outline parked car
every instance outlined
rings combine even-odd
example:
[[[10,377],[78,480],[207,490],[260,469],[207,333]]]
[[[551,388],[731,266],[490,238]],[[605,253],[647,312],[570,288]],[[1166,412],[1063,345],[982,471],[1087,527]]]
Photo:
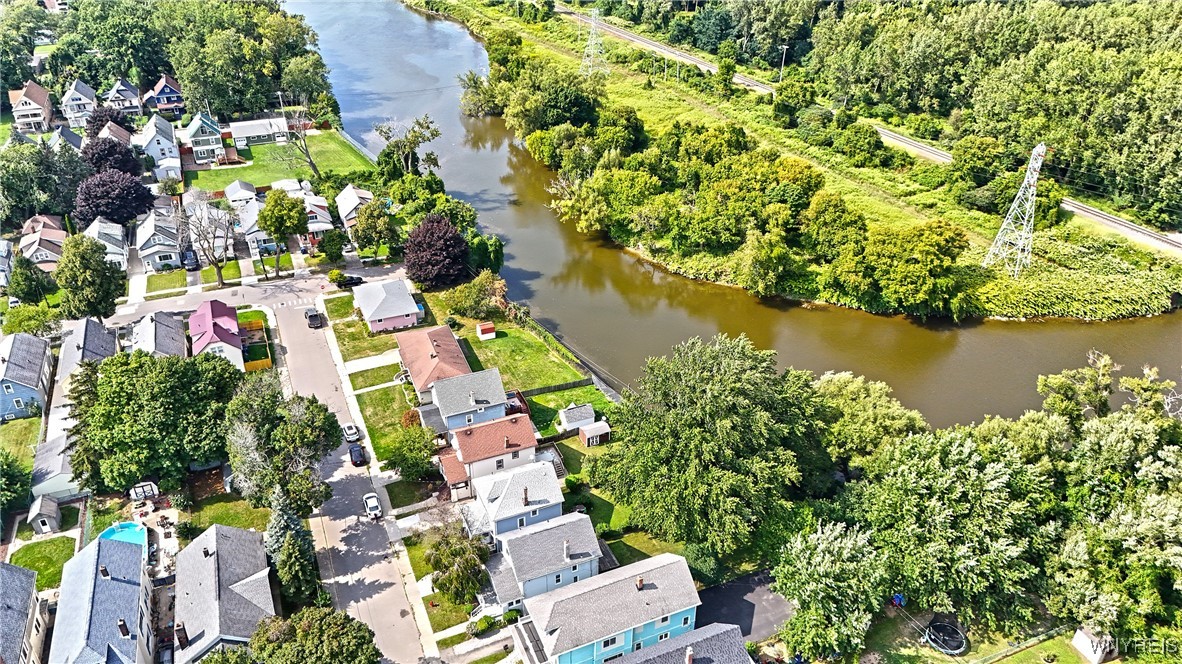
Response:
[[[181,263],[185,270],[190,271],[196,271],[200,269],[200,261],[197,252],[191,248],[183,250],[181,258]]]
[[[363,496],[364,509],[367,517],[374,520],[380,519],[383,515],[383,509],[376,493],[370,493]]]
[[[342,288],[351,288],[362,284],[366,281],[362,277],[354,275],[347,275],[339,282],[338,286]]]
[[[21,305],[21,301],[15,297],[8,297],[8,307],[11,308]]]
[[[352,443],[360,441],[362,437],[360,429],[355,425],[351,423],[347,423],[342,426],[342,429],[346,442]]]
[[[323,327],[325,324],[324,316],[316,308],[309,308],[304,310],[304,316],[307,322],[308,328],[317,329]]]
[[[349,449],[350,460],[353,466],[360,467],[367,465],[367,458],[365,450],[363,446],[355,443],[350,446]]]

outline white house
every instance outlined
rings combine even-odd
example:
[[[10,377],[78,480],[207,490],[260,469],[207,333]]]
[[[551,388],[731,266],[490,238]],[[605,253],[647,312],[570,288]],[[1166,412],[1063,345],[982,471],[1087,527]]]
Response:
[[[60,108],[70,127],[77,128],[86,126],[87,120],[93,112],[96,106],[96,93],[90,86],[76,78],[62,95]]]
[[[258,226],[257,222],[262,206],[258,199],[252,199],[238,209],[238,215],[237,232],[244,236],[249,248],[252,258],[257,259],[262,255],[270,254],[277,250],[278,244],[269,234]]]
[[[224,196],[233,208],[240,208],[250,201],[258,199],[256,187],[251,183],[240,180],[235,180],[225,187],[223,191]]]
[[[34,81],[27,81],[22,89],[9,91],[8,97],[12,112],[15,129],[19,132],[28,133],[40,133],[48,131],[53,114],[49,91]]]
[[[180,164],[180,153],[173,125],[158,114],[154,114],[141,131],[133,136],[132,141],[139,149],[154,160],[153,174],[158,181],[170,177],[181,179]]]
[[[182,140],[192,147],[194,162],[199,164],[212,162],[225,155],[220,128],[216,121],[206,113],[197,113],[189,124],[182,132]]]
[[[160,209],[152,209],[136,227],[136,245],[145,269],[151,271],[174,268],[180,265],[178,237],[178,230],[168,211]]]
[[[240,371],[244,371],[243,345],[236,310],[223,302],[216,300],[210,300],[200,304],[189,319],[189,332],[193,356],[208,353],[223,357],[236,366]]]
[[[361,206],[373,200],[374,196],[371,192],[356,187],[350,183],[335,197],[338,213],[347,230],[351,228],[356,224],[356,215]]]
[[[191,242],[197,250],[203,253],[202,258],[209,258],[203,254],[208,250],[212,252],[213,257],[220,260],[233,255],[233,221],[231,213],[211,205],[188,205],[185,210],[189,220],[188,226]]]
[[[104,96],[105,105],[118,109],[125,115],[141,115],[143,108],[138,89],[125,79],[120,78]]]
[[[447,437],[449,446],[438,455],[438,464],[449,486],[452,501],[473,497],[470,480],[534,462],[537,443],[534,428],[528,416],[522,414],[509,416],[452,430]]]
[[[271,184],[271,190],[282,190],[290,196],[295,197],[302,197],[306,194],[312,194],[312,187],[310,182],[290,178],[276,181]]]
[[[100,130],[96,136],[98,138],[110,138],[117,141],[126,146],[130,147],[132,144],[132,134],[125,128],[109,120]]]
[[[127,270],[127,243],[125,237],[124,226],[111,222],[103,217],[98,217],[84,230],[83,234],[99,241],[104,246],[106,253],[106,260],[119,266],[121,270]]]
[[[56,228],[51,222],[36,226],[32,232],[23,234],[20,238],[18,246],[21,255],[29,259],[45,272],[53,272],[61,258],[63,245],[68,234],[58,226]]]
[[[287,142],[288,137],[287,122],[282,118],[266,118],[254,120],[230,122],[229,126],[231,135],[237,148],[243,148],[262,143],[270,143],[274,142],[282,144]]]

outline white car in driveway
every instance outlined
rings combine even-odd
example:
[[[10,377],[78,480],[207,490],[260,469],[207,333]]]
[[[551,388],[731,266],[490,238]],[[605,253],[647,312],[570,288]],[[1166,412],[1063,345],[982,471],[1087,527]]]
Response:
[[[380,519],[383,515],[383,510],[377,493],[370,493],[363,496],[363,500],[366,516],[373,520]]]
[[[360,441],[362,436],[359,428],[355,424],[347,423],[342,426],[344,438],[346,442],[353,443]]]

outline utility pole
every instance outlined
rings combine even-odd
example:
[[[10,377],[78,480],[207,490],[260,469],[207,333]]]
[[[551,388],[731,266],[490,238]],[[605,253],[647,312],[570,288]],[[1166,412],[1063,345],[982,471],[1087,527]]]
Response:
[[[604,53],[602,41],[599,31],[600,10],[594,7],[591,11],[589,30],[580,71],[582,75],[588,77],[598,72],[608,73],[608,69],[604,61]]]
[[[1040,143],[1032,152],[1023,182],[983,263],[987,267],[997,263],[1004,264],[1006,271],[1015,278],[1030,264],[1031,255],[1037,180],[1047,149],[1044,143]]]
[[[782,57],[779,74],[779,78],[778,82],[782,82],[788,45],[782,44],[780,46],[782,53]]]

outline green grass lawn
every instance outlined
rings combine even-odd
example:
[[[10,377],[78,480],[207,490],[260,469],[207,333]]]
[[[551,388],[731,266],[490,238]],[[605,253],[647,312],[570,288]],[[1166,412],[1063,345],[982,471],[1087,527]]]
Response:
[[[355,308],[354,303],[354,299],[352,293],[348,293],[347,295],[325,299],[325,307],[330,320],[336,320],[345,319],[353,317]]]
[[[398,481],[385,485],[385,487],[393,508],[403,507],[423,501],[430,497],[432,484],[423,482]]]
[[[240,156],[252,162],[248,165],[207,170],[185,172],[185,181],[187,185],[195,186],[207,191],[219,191],[234,180],[241,179],[256,185],[267,185],[278,180],[288,178],[311,178],[311,171],[305,166],[293,169],[280,158],[286,150],[294,150],[294,146],[282,146],[275,144],[264,144],[238,150]],[[332,170],[343,172],[372,168],[373,164],[335,131],[327,131],[307,137],[317,167],[322,172]]]
[[[147,279],[147,292],[153,292],[172,289],[183,288],[187,286],[187,271],[178,269],[169,272],[150,274]]]
[[[203,530],[214,524],[221,524],[246,529],[254,529],[261,532],[266,530],[271,510],[267,508],[254,508],[247,501],[236,494],[224,493],[196,502],[190,512],[190,520]]]
[[[245,362],[251,362],[268,359],[270,356],[267,344],[252,344],[244,348],[243,355]]]
[[[128,502],[121,498],[92,498],[88,503],[92,528],[89,535],[91,539],[96,537],[108,527],[118,522],[128,520],[127,508]],[[90,542],[83,542],[84,545]]]
[[[597,417],[601,418],[608,409],[612,406],[612,402],[599,390],[594,385],[540,395],[527,399],[530,409],[531,419],[543,436],[557,434],[558,411],[573,403],[578,404],[590,403],[594,407]]]
[[[290,253],[285,253],[280,255],[279,266],[280,264],[280,272],[290,272],[294,270],[293,265],[292,258]],[[274,256],[268,256],[263,258],[266,262],[266,272],[272,277],[274,277],[275,268],[274,267]],[[264,274],[262,263],[258,260],[254,260],[253,263],[255,272],[257,276],[262,277]]]
[[[438,640],[437,644],[440,649],[444,649],[453,647],[472,638],[468,633],[464,632],[459,634],[458,634]]]
[[[79,522],[80,510],[77,506],[68,505],[60,507],[61,519],[59,526],[59,531],[64,532],[77,527]],[[22,519],[18,526],[17,539],[29,541],[35,534],[32,526]]]
[[[239,322],[260,321],[266,324],[268,320],[266,314],[263,310],[255,309],[239,311],[237,315]]]
[[[12,130],[12,125],[13,119],[11,113],[5,112],[0,114],[0,145],[3,145],[7,141],[11,134]]]
[[[370,387],[386,383],[391,382],[394,378],[401,370],[401,364],[393,364],[362,371],[350,374],[350,381],[354,390]]]
[[[224,281],[238,280],[242,278],[240,261],[236,260],[231,260],[224,265],[222,273]],[[212,266],[207,266],[201,270],[201,282],[204,284],[214,284],[217,282],[216,275],[216,269]]]
[[[947,664],[950,658],[921,643],[922,635],[901,615],[880,615],[866,635],[865,653],[878,653],[882,664]],[[1050,625],[1032,626],[1030,635],[1004,635],[986,632],[981,628],[971,628],[968,632],[971,649],[960,657],[966,661],[973,661],[999,653],[1007,649],[1011,640],[1021,641],[1051,629]],[[1041,664],[1041,653],[1054,651],[1058,656],[1057,664],[1071,664],[1082,663],[1082,659],[1075,654],[1069,643],[1071,631],[1049,641],[1000,660],[1007,663]],[[909,614],[925,626],[932,615],[917,607],[908,606]]]
[[[493,653],[469,662],[469,664],[494,664],[505,659],[510,655],[512,651],[507,652],[503,651]]]
[[[428,614],[433,632],[439,632],[456,625],[466,622],[469,618],[470,611],[475,607],[471,604],[463,605],[454,604],[440,593],[436,593],[422,598]]]
[[[466,326],[461,332],[461,346],[465,340],[475,353],[477,361],[472,363],[474,371],[495,367],[499,369],[507,389],[528,389],[563,383],[580,379],[582,375],[564,359],[552,351],[532,333],[506,322],[500,322],[495,339],[488,341],[476,340],[475,326]]]
[[[407,552],[408,560],[415,576],[416,580],[424,578],[433,571],[433,570],[426,560],[427,543],[422,540],[421,536],[403,538],[403,542]]]
[[[41,418],[34,417],[6,421],[0,427],[0,448],[13,454],[27,469],[31,471],[35,448],[37,444],[40,433]]]
[[[1027,649],[1001,660],[1007,664],[1043,664],[1043,655],[1052,654],[1056,656],[1055,664],[1084,664],[1084,660],[1071,644],[1072,632],[1069,631],[1052,639]]]
[[[66,561],[72,557],[75,551],[76,541],[72,538],[63,536],[32,543],[22,547],[13,553],[9,562],[14,565],[37,571],[36,587],[38,591],[60,587],[62,570]]]
[[[58,48],[58,44],[54,43],[55,44],[50,44],[36,45],[33,51],[35,55],[48,55],[54,52]]]
[[[332,324],[337,343],[344,361],[377,355],[396,348],[397,344],[393,332],[371,334],[365,322],[358,320],[348,320]]]
[[[374,453],[380,461],[384,461],[390,458],[391,451],[390,446],[394,432],[400,427],[402,414],[410,409],[402,386],[394,386],[367,392],[357,395],[358,405],[367,427]]]

